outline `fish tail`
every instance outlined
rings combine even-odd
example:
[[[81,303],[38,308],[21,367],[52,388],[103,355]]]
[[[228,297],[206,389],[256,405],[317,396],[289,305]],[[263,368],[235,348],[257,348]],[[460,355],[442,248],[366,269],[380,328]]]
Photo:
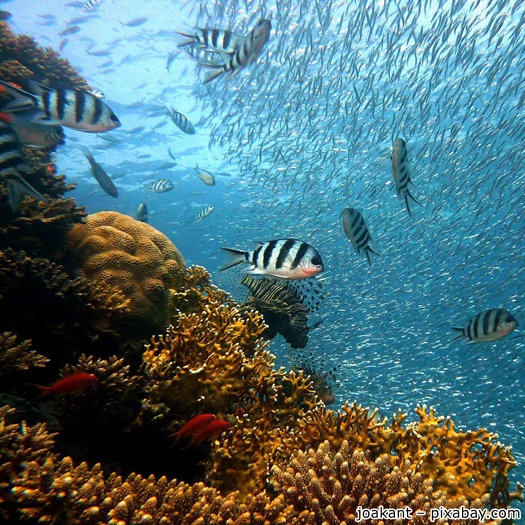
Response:
[[[411,211],[409,205],[409,198],[414,202],[420,206],[423,206],[410,192],[407,188],[404,193],[404,197],[408,213],[411,215]]]
[[[371,266],[371,262],[370,253],[372,253],[376,255],[376,256],[380,256],[382,255],[370,247],[368,246],[366,249],[366,255],[368,262],[369,266]]]
[[[462,338],[463,336],[464,338],[464,329],[462,328],[456,327],[452,327],[452,330],[458,335],[451,340],[448,342],[452,342]]]
[[[246,252],[242,250],[227,248],[221,248],[221,250],[226,252],[230,258],[230,260],[227,264],[220,268],[220,272],[230,268],[242,263],[246,260]]]
[[[37,388],[39,392],[37,396],[32,400],[34,400],[38,399],[52,393],[52,387],[50,386],[44,386],[32,383],[28,383],[28,385],[33,386]]]
[[[177,32],[177,34],[189,39],[177,45],[178,48],[187,47],[185,46],[191,45],[196,43],[197,41],[194,35],[189,34],[180,32]]]
[[[27,195],[32,197],[39,201],[47,201],[47,199],[43,196],[28,183],[18,175],[11,174],[4,176],[5,181],[6,179],[7,187],[8,201],[12,211],[16,211],[21,201],[22,195]]]
[[[18,111],[38,107],[38,102],[36,97],[32,94],[27,92],[4,81],[0,80],[0,86],[13,98],[1,107],[3,111]]]

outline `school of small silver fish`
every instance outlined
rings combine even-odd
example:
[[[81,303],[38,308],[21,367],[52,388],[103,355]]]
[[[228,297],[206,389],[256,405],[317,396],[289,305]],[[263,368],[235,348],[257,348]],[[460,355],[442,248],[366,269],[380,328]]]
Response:
[[[119,186],[119,200],[88,201],[90,209],[105,206],[139,217],[137,207],[147,203],[150,223],[168,235],[190,262],[207,267],[219,284],[234,272],[275,270],[283,244],[299,238],[318,253],[324,270],[311,279],[291,279],[292,283],[323,282],[326,295],[318,315],[323,321],[310,335],[308,350],[339,360],[337,403],[349,397],[391,413],[399,408],[410,413],[416,403],[436,406],[438,414],[451,414],[464,427],[494,426],[502,442],[512,443],[518,474],[525,477],[525,443],[519,429],[525,428],[523,383],[525,268],[523,261],[525,222],[525,89],[525,3],[520,0],[418,0],[411,2],[356,0],[253,0],[181,1],[167,5],[159,0],[122,11],[112,2],[84,1],[66,4],[67,17],[49,8],[38,8],[35,24],[41,34],[51,35],[66,57],[89,73],[87,80],[107,95],[102,103],[114,109],[123,125],[93,138],[89,148]],[[28,89],[29,96],[13,92],[24,112],[45,113],[44,100],[37,89]],[[66,144],[58,148],[57,158],[77,169],[66,124],[49,105],[53,123],[65,125]],[[39,198],[23,185],[24,172],[4,176],[17,193]],[[206,170],[217,184],[211,188],[200,174]],[[54,107],[60,86],[50,86]],[[12,20],[17,20],[17,2],[11,3]],[[274,339],[272,349],[286,353]],[[267,246],[252,249],[255,240]],[[220,266],[238,264],[220,273]],[[79,15],[94,17],[78,22]]]

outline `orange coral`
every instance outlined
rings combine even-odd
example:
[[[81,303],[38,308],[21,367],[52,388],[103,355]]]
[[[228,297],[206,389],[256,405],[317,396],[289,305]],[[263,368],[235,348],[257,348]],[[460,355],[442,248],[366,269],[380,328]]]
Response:
[[[158,332],[164,330],[168,324],[170,317],[171,296],[182,282],[186,264],[181,254],[168,238],[149,225],[138,221],[129,216],[114,212],[100,212],[87,217],[85,223],[76,225],[68,235],[68,251],[72,254],[73,264],[90,281],[121,289],[130,300],[129,309],[129,320],[138,323],[140,332]]]

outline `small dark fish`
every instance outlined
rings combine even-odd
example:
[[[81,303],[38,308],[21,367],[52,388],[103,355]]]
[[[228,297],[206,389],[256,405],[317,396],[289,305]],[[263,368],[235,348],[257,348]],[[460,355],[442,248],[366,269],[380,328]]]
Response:
[[[153,182],[148,188],[150,190],[157,193],[163,193],[171,190],[175,187],[174,186],[171,180],[167,179],[160,179],[158,180]]]
[[[213,212],[215,208],[211,205],[207,205],[190,221],[193,222],[200,221],[208,216]]]
[[[106,193],[115,198],[118,198],[118,191],[116,187],[113,182],[102,167],[96,162],[91,154],[87,148],[80,146],[79,147],[83,152],[88,160],[91,166],[93,175],[101,187]]]
[[[107,49],[95,51],[91,51],[87,49],[86,48],[86,52],[91,55],[94,56],[108,56],[111,54],[111,50]]]
[[[465,328],[452,327],[452,330],[458,334],[451,342],[463,338],[467,339],[469,343],[483,342],[488,341],[495,341],[503,338],[510,334],[518,325],[516,319],[507,311],[503,309],[490,309],[482,312],[469,320]]]
[[[0,84],[13,99],[2,106],[3,111],[10,112],[33,110],[34,121],[41,124],[52,125],[60,124],[80,131],[97,133],[111,130],[121,126],[120,122],[109,106],[95,96],[83,90],[52,89],[32,81],[28,82],[31,92],[25,91],[11,84],[0,80]]]
[[[191,135],[195,134],[195,129],[189,120],[181,113],[173,109],[166,108],[166,113],[171,119],[174,124],[185,133]]]
[[[64,30],[58,33],[61,36],[71,35],[76,33],[80,31],[81,30],[80,26],[76,25],[74,26],[72,26],[68,27]]]
[[[68,21],[67,24],[68,26],[73,25],[81,24],[93,19],[93,18],[97,18],[96,16],[94,17],[90,15],[83,15],[85,16],[77,17]]]
[[[409,205],[409,198],[413,200],[416,204],[421,205],[412,195],[408,187],[412,183],[411,176],[412,170],[408,162],[407,157],[408,155],[406,143],[403,139],[397,138],[394,144],[392,158],[392,172],[396,187],[397,194],[400,199],[404,199],[408,213],[411,215],[411,211]]]
[[[61,40],[59,46],[59,52],[61,52],[65,47],[69,41],[69,39],[67,38],[65,38]]]
[[[173,62],[177,56],[179,54],[175,52],[171,52],[168,56],[166,68],[168,71],[168,72],[170,71],[170,67]]]
[[[141,222],[148,223],[148,211],[147,207],[145,203],[141,203],[138,208],[135,219]]]
[[[56,18],[54,14],[44,14],[42,15],[38,14],[39,17],[44,19],[47,20],[54,20]]]
[[[6,11],[0,10],[0,21],[5,21],[9,20],[12,16],[12,14],[11,13]]]
[[[170,157],[171,158],[175,161],[176,161],[176,157],[174,155],[171,150],[171,148],[168,148],[168,153]]]
[[[65,6],[69,7],[80,8],[84,6],[85,4],[85,2],[79,1],[71,1],[73,2],[66,3]]]
[[[159,166],[158,170],[167,170],[177,165],[177,163],[175,162],[167,162]]]
[[[364,252],[366,255],[369,265],[371,266],[370,253],[373,253],[379,256],[377,252],[371,248],[369,244],[372,239],[364,219],[362,215],[355,209],[351,208],[345,208],[342,213],[343,228],[346,235],[353,245],[357,253],[360,255]]]
[[[122,25],[129,27],[134,27],[139,26],[147,22],[148,21],[148,17],[141,17],[132,20],[128,22],[124,23],[121,22]]]
[[[246,251],[228,248],[220,248],[230,256],[231,261],[220,269],[222,271],[242,263],[251,265],[245,272],[254,275],[267,275],[284,279],[304,279],[325,271],[320,255],[316,249],[303,241],[292,239],[278,239],[256,244],[257,248],[252,251]]]
[[[197,173],[199,177],[204,183],[205,184],[209,186],[214,186],[216,182],[214,176],[209,172],[205,170],[201,169],[200,169],[197,164],[194,169]]]

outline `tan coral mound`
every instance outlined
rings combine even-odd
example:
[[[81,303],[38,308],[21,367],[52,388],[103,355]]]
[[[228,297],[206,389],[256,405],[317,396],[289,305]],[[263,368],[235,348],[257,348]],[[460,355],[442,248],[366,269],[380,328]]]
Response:
[[[482,498],[469,502],[464,496],[452,499],[443,491],[434,491],[432,479],[412,470],[409,458],[399,466],[394,466],[396,458],[384,453],[373,462],[361,449],[352,449],[347,441],[343,441],[338,451],[334,452],[329,441],[325,441],[315,450],[310,448],[307,453],[300,451],[284,464],[272,466],[274,485],[296,509],[314,513],[317,519],[316,523],[335,525],[356,523],[359,518],[357,508],[377,509],[381,506],[390,509],[411,509],[413,513],[410,523],[421,525],[428,523],[430,509],[460,507],[481,509],[486,507],[489,501],[488,493]],[[395,521],[392,515],[392,520],[388,519],[385,523],[404,523],[404,520]],[[361,523],[375,523],[375,520],[364,519]],[[463,520],[454,523],[471,523]]]
[[[166,236],[147,224],[137,221],[129,216],[114,212],[100,212],[89,216],[83,224],[76,225],[68,235],[68,248],[72,253],[74,266],[81,271],[88,280],[110,286],[120,288],[129,299],[130,321],[139,323],[145,329],[157,332],[165,329],[170,319],[170,299],[175,290],[181,285],[185,269],[185,262],[181,254]]]

